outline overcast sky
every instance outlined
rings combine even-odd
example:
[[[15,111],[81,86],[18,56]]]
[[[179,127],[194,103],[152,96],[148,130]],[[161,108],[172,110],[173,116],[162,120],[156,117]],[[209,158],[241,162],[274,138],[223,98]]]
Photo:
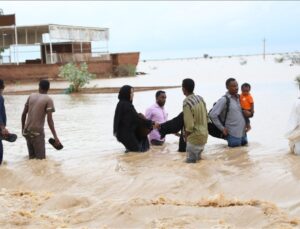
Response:
[[[252,1],[248,2],[242,1],[162,1],[72,1],[1,1],[0,6],[6,14],[16,13],[17,25],[46,24],[50,23],[72,25],[100,27],[105,27],[110,29],[109,51],[114,52],[140,51],[142,59],[202,56],[205,52],[214,55],[225,55],[243,53],[262,53],[262,39],[266,37],[267,52],[282,52],[300,50],[300,32],[299,28],[300,16],[300,2],[294,1],[289,2],[285,1]]]

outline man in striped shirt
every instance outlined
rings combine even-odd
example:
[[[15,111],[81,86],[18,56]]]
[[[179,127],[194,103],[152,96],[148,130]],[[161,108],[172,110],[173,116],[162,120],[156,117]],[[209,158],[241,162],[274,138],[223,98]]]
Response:
[[[193,93],[195,85],[194,81],[188,78],[183,80],[182,85],[182,89],[183,93],[186,97],[183,103],[183,111],[185,131],[185,137],[187,144],[186,150],[187,154],[186,163],[195,163],[200,160],[201,154],[204,149],[205,144],[207,143],[208,133],[207,122],[208,124],[208,116],[207,112],[206,105],[202,97]]]

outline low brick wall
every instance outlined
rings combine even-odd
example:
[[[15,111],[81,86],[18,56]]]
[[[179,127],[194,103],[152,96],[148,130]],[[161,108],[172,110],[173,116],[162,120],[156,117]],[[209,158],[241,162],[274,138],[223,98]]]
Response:
[[[59,66],[55,64],[51,65],[37,64],[21,64],[19,65],[0,65],[0,78],[4,80],[31,80],[45,78],[56,78],[58,73],[58,68]]]
[[[139,60],[139,52],[129,52],[127,53],[117,53],[111,54],[111,58],[114,66],[121,65],[137,65]]]
[[[0,66],[0,79],[11,81],[29,80],[50,79],[58,79],[59,68],[63,64],[37,64],[31,63],[33,64],[8,65],[4,64]],[[89,70],[89,72],[96,74],[96,78],[106,78],[113,74],[113,67],[120,65],[128,64],[137,66],[139,59],[139,52],[133,52],[131,53],[119,53],[111,54],[111,60],[103,60],[99,61],[87,62]]]
[[[18,65],[0,65],[0,78],[4,80],[18,81],[21,80],[28,80],[51,79],[58,79],[59,67],[63,65],[60,64],[22,64]],[[108,77],[112,72],[112,61],[103,61],[99,62],[88,62],[89,72],[96,74],[97,78]]]
[[[104,61],[98,62],[99,61],[95,62],[89,62],[87,63],[88,65],[89,72],[96,74],[97,78],[102,78],[110,76],[112,73],[112,62],[110,61]]]

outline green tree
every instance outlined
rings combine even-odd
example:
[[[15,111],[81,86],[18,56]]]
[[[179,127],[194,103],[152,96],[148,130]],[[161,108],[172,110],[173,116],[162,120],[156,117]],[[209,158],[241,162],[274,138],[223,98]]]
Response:
[[[69,87],[69,92],[78,92],[82,87],[90,82],[90,80],[95,78],[95,74],[90,73],[88,70],[88,65],[85,63],[81,63],[79,67],[73,63],[69,63],[64,65],[59,68],[59,74],[58,76],[67,80],[71,83]]]

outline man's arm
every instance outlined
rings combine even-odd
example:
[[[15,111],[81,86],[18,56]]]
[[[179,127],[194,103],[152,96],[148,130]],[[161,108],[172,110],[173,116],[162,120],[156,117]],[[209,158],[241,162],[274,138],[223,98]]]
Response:
[[[185,135],[186,139],[192,132],[194,127],[194,120],[193,115],[191,111],[191,110],[188,105],[185,105],[183,108],[184,125],[185,127]]]
[[[23,110],[21,118],[22,128],[22,133],[23,133],[25,125],[26,118],[28,111],[28,107],[29,106],[25,105]]]
[[[29,106],[29,96],[28,98],[24,106],[24,107],[21,118],[22,128],[22,134],[24,131],[25,126],[26,118],[29,108],[28,108]]]
[[[218,128],[219,129],[223,132],[227,132],[227,130],[221,122],[219,118],[219,116],[222,112],[224,109],[226,105],[226,99],[227,98],[223,97],[219,99],[213,107],[209,114],[209,116],[212,121]]]
[[[56,131],[54,126],[54,122],[52,116],[52,111],[48,111],[47,114],[47,119],[48,125],[50,129],[55,140],[55,144],[59,144],[60,142],[60,141],[57,136]]]
[[[1,108],[0,115],[0,122],[1,134],[3,135],[7,135],[9,133],[7,129],[6,130],[5,120],[4,122],[6,114],[5,113],[4,104],[4,100],[2,96],[0,99],[0,110]]]

